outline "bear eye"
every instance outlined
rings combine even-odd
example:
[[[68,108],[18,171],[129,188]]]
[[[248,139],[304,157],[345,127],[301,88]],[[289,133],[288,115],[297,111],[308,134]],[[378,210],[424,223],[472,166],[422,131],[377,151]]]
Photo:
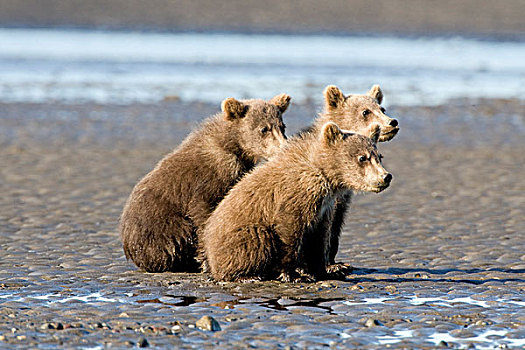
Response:
[[[260,129],[262,130],[260,130],[262,134],[266,134],[269,130],[270,129],[266,126],[262,128]]]
[[[365,117],[371,113],[371,111],[367,109],[363,111],[362,114],[364,117]]]
[[[363,155],[362,156],[358,156],[360,157],[358,158],[359,162],[363,163],[364,162],[367,160],[367,157]]]

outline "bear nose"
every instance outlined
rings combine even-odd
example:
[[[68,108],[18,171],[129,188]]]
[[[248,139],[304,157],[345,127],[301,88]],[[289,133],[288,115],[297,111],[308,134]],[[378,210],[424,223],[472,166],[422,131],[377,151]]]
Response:
[[[395,119],[391,119],[389,123],[390,126],[394,127],[398,126],[398,121]]]
[[[383,177],[383,181],[387,184],[389,184],[391,181],[393,177],[392,174],[388,173]]]

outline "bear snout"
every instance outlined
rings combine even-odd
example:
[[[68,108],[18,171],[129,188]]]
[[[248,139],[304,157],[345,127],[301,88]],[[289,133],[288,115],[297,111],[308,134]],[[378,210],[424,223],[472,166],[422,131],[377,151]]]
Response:
[[[373,191],[378,193],[381,192],[387,188],[388,188],[393,178],[392,174],[388,173],[383,174],[379,176],[379,177],[376,183],[375,183]]]

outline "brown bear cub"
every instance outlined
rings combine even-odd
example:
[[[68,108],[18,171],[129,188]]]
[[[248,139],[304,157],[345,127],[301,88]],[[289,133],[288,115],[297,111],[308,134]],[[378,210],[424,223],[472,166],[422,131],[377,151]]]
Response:
[[[399,131],[398,121],[386,115],[385,110],[381,105],[383,98],[383,93],[379,85],[375,85],[365,94],[353,94],[345,96],[341,90],[335,86],[331,85],[325,88],[324,93],[325,106],[323,111],[315,121],[313,125],[300,133],[298,137],[307,138],[316,138],[325,122],[335,122],[340,128],[364,135],[368,135],[371,127],[376,124],[380,125],[381,131],[379,142],[390,141]],[[334,262],[338,251],[340,234],[352,195],[352,191],[342,191],[334,202],[334,208],[332,212],[332,217],[327,217],[328,222],[321,226],[330,231],[330,247],[328,272],[332,273],[332,278],[343,278],[352,268],[348,265]],[[308,256],[310,247],[315,250],[317,245],[324,242],[305,242],[304,252]]]
[[[191,133],[174,151],[163,158],[134,188],[124,208],[120,221],[120,233],[126,257],[131,260],[140,268],[149,272],[195,272],[200,270],[200,264],[196,261],[200,230],[214,209],[234,184],[259,161],[267,159],[279,150],[286,140],[282,115],[286,110],[291,98],[284,93],[273,98],[268,102],[258,99],[238,101],[230,97],[222,102],[222,112],[208,119],[196,130]]]
[[[315,120],[312,126],[302,131],[299,136],[306,137],[312,134],[316,137],[325,123],[330,122],[335,122],[342,130],[349,130],[367,136],[370,128],[373,124],[378,124],[382,130],[379,138],[379,142],[390,141],[399,131],[398,121],[385,114],[386,110],[381,105],[384,95],[379,85],[375,85],[365,94],[351,94],[345,96],[339,88],[333,85],[328,85],[323,92],[324,98],[324,109]]]
[[[378,125],[373,131],[373,140],[365,136],[344,132],[334,123],[326,123],[316,139],[295,138],[280,152],[266,163],[256,168],[236,184],[208,219],[201,237],[201,245],[206,267],[217,281],[229,281],[260,279],[279,279],[283,281],[294,281],[300,278],[297,270],[302,267],[307,279],[325,279],[328,263],[329,243],[317,245],[307,257],[302,251],[304,240],[313,235],[325,235],[321,239],[328,240],[327,231],[318,226],[324,224],[334,206],[334,201],[340,192],[350,190],[380,192],[389,186],[392,176],[381,166],[381,158],[375,147],[380,131]]]

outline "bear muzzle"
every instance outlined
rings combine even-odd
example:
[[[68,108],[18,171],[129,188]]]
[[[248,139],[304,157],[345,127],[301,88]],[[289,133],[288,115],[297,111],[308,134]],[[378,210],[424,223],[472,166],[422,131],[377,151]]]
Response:
[[[388,125],[384,126],[381,127],[381,131],[379,139],[380,142],[389,141],[394,138],[394,137],[399,131],[399,124],[397,120],[395,119],[390,119]]]
[[[392,174],[388,173],[387,173],[382,176],[381,181],[379,181],[376,185],[374,189],[374,192],[378,193],[381,192],[387,188],[388,188],[393,178]]]

